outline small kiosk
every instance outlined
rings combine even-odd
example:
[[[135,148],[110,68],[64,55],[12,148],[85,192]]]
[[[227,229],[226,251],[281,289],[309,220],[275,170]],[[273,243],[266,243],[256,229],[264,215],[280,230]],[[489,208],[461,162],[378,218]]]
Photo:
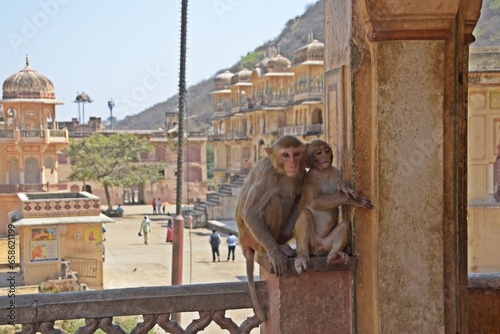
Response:
[[[37,285],[44,281],[61,277],[68,268],[75,273],[79,281],[94,289],[99,289],[103,287],[103,271],[104,251],[102,231],[102,224],[114,221],[101,212],[100,198],[86,192],[67,192],[49,193],[19,193],[19,210],[8,214],[19,235],[20,269],[20,274],[25,285]]]

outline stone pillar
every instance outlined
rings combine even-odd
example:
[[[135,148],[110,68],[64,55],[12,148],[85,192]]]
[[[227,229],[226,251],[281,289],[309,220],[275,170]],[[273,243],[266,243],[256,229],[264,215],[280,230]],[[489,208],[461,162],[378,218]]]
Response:
[[[326,257],[312,257],[307,271],[299,275],[294,269],[294,259],[290,259],[288,265],[288,273],[280,277],[275,276],[272,272],[271,263],[266,259],[257,258],[257,261],[261,264],[260,271],[260,279],[266,281],[268,294],[268,320],[260,325],[262,334],[328,333],[335,334],[351,334],[353,317],[352,310],[352,291],[353,273],[356,263],[356,258],[352,257],[349,265],[340,264],[330,265],[326,263]]]
[[[354,331],[358,333],[463,333],[467,332],[466,317],[467,260],[466,185],[467,115],[466,108],[468,43],[473,40],[471,33],[479,17],[481,1],[438,0],[402,2],[398,0],[325,0],[325,117],[326,139],[333,145],[337,158],[336,163],[355,187],[375,204],[374,210],[351,210],[349,217],[353,223],[353,248],[358,257],[355,279]]]

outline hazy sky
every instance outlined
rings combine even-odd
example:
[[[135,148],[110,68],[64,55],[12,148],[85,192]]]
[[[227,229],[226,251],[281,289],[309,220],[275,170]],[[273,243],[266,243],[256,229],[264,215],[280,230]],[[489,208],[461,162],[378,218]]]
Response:
[[[54,83],[56,98],[65,104],[56,108],[56,121],[68,121],[78,116],[78,106],[74,101],[78,91],[88,93],[94,101],[85,106],[85,119],[91,116],[102,117],[103,121],[109,117],[108,99],[113,98],[116,104],[112,114],[119,119],[135,114],[157,103],[164,101],[178,92],[181,0],[155,0],[133,1],[104,0],[50,0],[26,1],[11,0],[0,2],[2,17],[0,21],[0,78],[2,82],[11,75],[24,68],[26,53],[33,69],[49,78]],[[188,4],[188,32],[186,82],[188,87],[212,76],[219,70],[231,66],[249,51],[278,35],[288,20],[304,13],[307,5],[312,4],[317,0],[191,0]]]

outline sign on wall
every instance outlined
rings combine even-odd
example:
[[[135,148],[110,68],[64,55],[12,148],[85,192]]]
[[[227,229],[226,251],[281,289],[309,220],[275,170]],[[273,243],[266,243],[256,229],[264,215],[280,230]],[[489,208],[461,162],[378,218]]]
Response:
[[[30,258],[31,262],[48,261],[53,261],[59,259],[59,244],[58,232],[57,227],[31,227],[31,256]]]

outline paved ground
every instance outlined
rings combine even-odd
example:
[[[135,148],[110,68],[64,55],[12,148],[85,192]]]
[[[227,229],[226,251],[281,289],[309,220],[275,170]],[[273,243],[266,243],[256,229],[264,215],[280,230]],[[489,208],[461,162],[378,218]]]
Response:
[[[104,268],[104,289],[131,287],[171,285],[172,244],[166,242],[166,215],[152,215],[151,205],[135,205],[133,206],[124,206],[125,213],[123,218],[113,218],[116,222],[107,224],[107,229],[105,245],[106,249]],[[223,240],[221,244],[221,262],[212,262],[211,248],[208,241],[211,231],[207,229],[184,229],[183,284],[191,284],[221,282],[246,281],[245,264],[241,249],[237,247],[235,261],[227,262],[227,251],[226,234],[221,234]],[[152,229],[149,244],[145,245],[142,237],[137,236],[143,215],[147,213],[151,220]],[[228,316],[232,318],[238,325],[248,317],[253,314],[253,310],[227,311]],[[198,318],[197,313],[182,313],[181,327],[185,328],[194,319]],[[212,324],[201,333],[222,333],[227,332]],[[221,222],[226,230],[235,229],[234,222]],[[175,207],[173,206],[166,211],[175,212]],[[258,329],[251,332],[258,333]]]

